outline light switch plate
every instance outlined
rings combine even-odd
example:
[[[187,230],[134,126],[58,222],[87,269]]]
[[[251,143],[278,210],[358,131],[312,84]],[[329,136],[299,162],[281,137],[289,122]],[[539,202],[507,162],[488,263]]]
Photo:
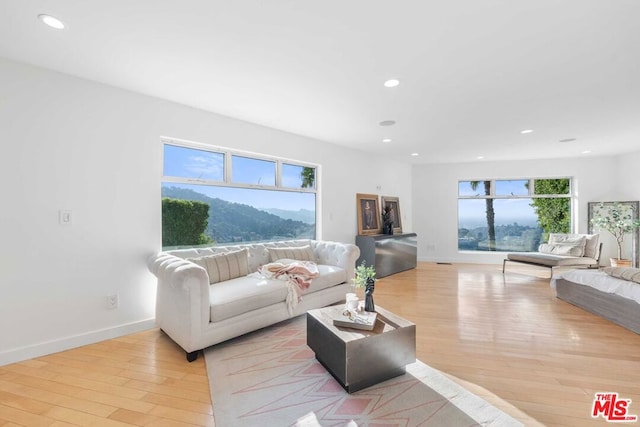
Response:
[[[70,210],[59,210],[59,224],[62,225],[71,225],[72,223],[72,211]]]

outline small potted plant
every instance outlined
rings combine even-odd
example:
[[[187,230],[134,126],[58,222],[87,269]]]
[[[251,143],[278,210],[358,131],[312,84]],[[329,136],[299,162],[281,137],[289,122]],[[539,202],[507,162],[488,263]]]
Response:
[[[374,266],[366,266],[366,262],[362,261],[360,265],[355,268],[355,276],[352,280],[353,285],[360,288],[365,287],[365,305],[364,310],[368,312],[374,312],[375,308],[373,300],[373,294],[375,286],[375,276],[376,274]]]
[[[604,202],[599,204],[599,214],[590,220],[592,225],[600,229],[605,230],[612,234],[615,238],[617,243],[617,258],[611,258],[611,266],[631,266],[632,262],[628,259],[622,258],[623,248],[623,244],[625,236],[640,227],[640,220],[633,218],[633,211],[619,203],[605,206]]]

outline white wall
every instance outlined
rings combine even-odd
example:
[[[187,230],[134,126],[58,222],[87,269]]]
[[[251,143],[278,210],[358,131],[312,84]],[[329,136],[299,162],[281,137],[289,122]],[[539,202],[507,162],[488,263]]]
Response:
[[[636,201],[640,200],[640,151],[626,154],[616,157],[616,174],[613,179],[612,197],[616,198],[613,200],[621,200]],[[640,146],[640,138],[638,144]]]
[[[161,166],[161,135],[321,164],[322,239],[354,242],[356,231],[355,193],[362,192],[401,197],[404,228],[411,230],[411,170],[409,166],[349,149],[251,124],[50,71],[0,59],[0,176],[3,186],[0,216],[0,365],[152,327],[155,301],[155,279],[146,269],[146,258],[161,248],[160,186]],[[57,223],[60,209],[73,211],[73,226],[62,226]],[[106,309],[106,295],[119,293],[121,306],[115,310]]]
[[[467,252],[459,252],[457,246],[457,192],[459,180],[535,178],[566,176],[573,177],[577,201],[577,232],[588,233],[588,202],[622,200],[640,200],[640,195],[638,166],[640,159],[640,153],[615,157],[586,157],[566,159],[499,162],[480,162],[460,164],[420,165],[413,167],[413,212],[414,229],[418,234],[419,249],[418,256],[420,260],[442,262],[502,263],[504,253],[483,254]],[[614,255],[615,247],[605,243],[601,260],[605,260]]]

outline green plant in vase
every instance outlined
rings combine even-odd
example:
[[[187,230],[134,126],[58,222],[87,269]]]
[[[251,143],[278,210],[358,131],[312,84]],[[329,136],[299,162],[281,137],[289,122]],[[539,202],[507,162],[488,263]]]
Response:
[[[352,279],[352,282],[355,287],[365,287],[365,305],[364,310],[368,312],[375,312],[375,308],[373,300],[373,294],[375,286],[375,276],[376,274],[374,266],[366,266],[366,262],[364,260],[355,270],[355,278]]]

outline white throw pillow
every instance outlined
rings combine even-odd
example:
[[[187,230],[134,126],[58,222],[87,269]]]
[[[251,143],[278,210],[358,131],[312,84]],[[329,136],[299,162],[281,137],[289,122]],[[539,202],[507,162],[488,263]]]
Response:
[[[542,253],[546,253],[551,254],[553,249],[553,245],[546,243],[542,243],[544,244],[540,244],[538,248],[538,252]]]
[[[591,257],[589,258],[599,259],[600,253],[599,234],[585,234],[586,240],[584,254],[585,257]]]
[[[216,254],[195,258],[186,259],[206,269],[209,276],[209,280],[211,284],[217,283],[239,277],[245,276],[249,274],[248,256],[248,250],[245,248],[242,250]]]
[[[267,248],[270,256],[271,262],[274,262],[281,259],[291,259],[299,261],[310,261],[315,262],[315,255],[313,251],[309,245],[305,246],[295,247]]]
[[[586,240],[586,236],[574,236],[558,234],[551,234],[549,238],[549,243],[540,245],[538,249],[539,252],[565,256],[571,256],[580,257],[584,256]]]
[[[600,247],[599,242],[599,234],[569,234],[551,233],[549,236],[549,243],[552,244],[556,241],[564,241],[568,239],[575,238],[584,237],[585,241],[584,252],[582,256],[597,259],[599,258],[599,251]]]
[[[638,283],[640,283],[640,269],[631,267],[606,267],[601,270],[613,277],[619,278],[624,280],[631,281]]]

